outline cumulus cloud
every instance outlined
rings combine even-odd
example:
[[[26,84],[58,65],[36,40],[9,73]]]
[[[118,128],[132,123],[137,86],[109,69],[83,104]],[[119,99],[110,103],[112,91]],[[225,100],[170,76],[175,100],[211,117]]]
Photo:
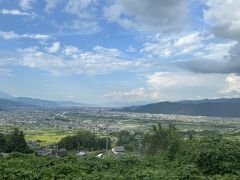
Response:
[[[17,9],[10,9],[12,10],[6,9],[2,9],[1,11],[0,9],[0,14],[6,15],[21,16],[32,16],[33,14],[27,12],[21,11]]]
[[[63,49],[63,54],[65,54],[67,56],[74,55],[78,55],[76,54],[80,53],[80,51],[77,47],[73,46],[65,46],[64,51]]]
[[[125,28],[137,28],[143,30],[163,30],[161,31],[177,30],[181,29],[184,25],[186,21],[186,0],[167,0],[169,1],[161,0],[147,0],[149,1],[143,0],[115,0],[113,4],[105,8],[104,13],[104,17],[110,22],[115,22]]]
[[[236,74],[231,74],[227,76],[225,82],[226,84],[224,88],[219,92],[220,94],[225,96],[226,97],[239,97],[240,95],[240,76]]]
[[[60,47],[60,42],[53,42],[51,47],[47,48],[46,48],[49,53],[55,53],[60,50],[61,46]]]
[[[173,63],[179,67],[198,73],[240,73],[240,1],[235,0],[220,2],[217,0],[205,0],[207,7],[204,11],[204,21],[209,24],[211,32],[204,32],[198,31],[187,34],[179,35],[175,35],[164,37],[158,34],[153,39],[153,40],[144,44],[140,52],[146,53],[150,57],[168,58],[175,59],[173,58],[184,59]]]
[[[218,62],[219,61],[224,61],[224,57],[225,59],[228,55],[229,57],[229,53],[232,49],[234,47],[237,45],[237,41],[229,41],[231,42],[219,43],[214,43],[210,42],[210,43],[205,45],[200,51],[198,51],[194,54],[194,58],[196,58],[196,59],[204,57],[206,59],[214,60]]]
[[[221,74],[207,74],[187,72],[177,71],[179,72],[157,72],[147,75],[146,76],[147,90],[154,92],[159,92],[162,96],[161,101],[166,100],[177,101],[175,100],[192,99],[217,98],[219,94],[218,92],[222,89],[225,84],[224,81],[227,75]]]
[[[32,9],[32,5],[35,0],[20,0],[19,3],[19,7],[20,5],[21,9],[25,10],[29,10]]]
[[[57,5],[62,1],[60,0],[46,0],[46,4],[44,10],[48,13],[49,13],[54,9],[58,6]]]
[[[149,42],[144,44],[143,48],[139,51],[142,52],[147,53],[154,56],[161,57],[171,57],[181,55],[186,55],[190,54],[191,55],[198,52],[200,49],[201,51],[204,46],[204,40],[208,39],[207,35],[201,32],[191,32],[191,33],[180,36],[181,35],[174,36],[162,37],[158,34],[153,38],[153,42]]]
[[[75,31],[79,34],[92,34],[100,31],[101,29],[99,23],[99,16],[97,15],[98,11],[97,9],[98,5],[97,1],[95,0],[67,0],[64,6],[64,12],[70,14],[74,16],[73,18],[58,25],[61,29],[62,28]],[[57,4],[59,2],[55,2],[53,9]]]
[[[203,85],[208,84],[209,79],[213,79],[214,78],[212,75],[212,77],[208,75],[203,75],[194,73],[184,72],[155,72],[155,73],[148,75],[146,75],[147,79],[147,83],[151,89],[164,89],[178,87],[199,87]],[[205,78],[208,77],[208,79]]]
[[[210,51],[207,57],[202,56],[196,57],[196,59],[188,61],[178,61],[174,63],[178,66],[185,68],[194,72],[203,73],[240,73],[240,47],[239,43],[230,43],[230,46],[226,45],[228,47],[224,50],[217,53],[216,51],[214,55]],[[227,51],[226,50],[230,51],[225,55],[222,53]],[[219,56],[223,56],[219,59],[215,58]],[[220,51],[222,47],[220,45],[219,49]],[[214,58],[209,58],[212,56]]]
[[[208,9],[204,11],[204,20],[209,23],[213,27],[213,31],[216,36],[226,38],[236,39],[240,39],[240,1],[238,0],[227,0],[223,1],[213,0],[206,0],[206,3],[208,7]]]
[[[217,74],[201,74],[189,72],[156,72],[154,73],[145,75],[145,78],[142,80],[145,81],[145,86],[143,87],[122,91],[113,91],[106,94],[102,97],[108,99],[111,101],[115,102],[115,104],[124,104],[125,101],[129,104],[139,104],[152,102],[167,101],[165,100],[175,101],[185,99],[198,99],[218,97],[216,96],[219,95],[219,92],[225,85],[224,81],[227,75]]]
[[[18,65],[21,66],[29,67],[29,68],[42,70],[54,75],[77,75],[82,74],[91,76],[101,74],[106,74],[110,73],[114,71],[145,71],[150,65],[137,60],[133,60],[117,49],[106,48],[99,46],[94,47],[91,51],[81,51],[76,48],[72,46],[68,46],[57,50],[62,53],[54,54],[48,51],[48,48],[45,52],[38,47],[32,47],[23,49],[19,49],[19,56],[16,60]]]
[[[223,39],[226,41],[223,43],[212,43],[205,47],[202,52],[198,52],[191,61],[187,61],[177,62],[178,65],[194,72],[209,73],[240,73],[240,0],[229,0],[221,2],[217,0],[205,0],[206,4],[208,8],[204,10],[204,21],[208,23],[211,28],[212,32],[216,38]]]
[[[91,0],[69,0],[65,8],[65,10],[66,12],[74,14],[79,16],[79,17],[88,19],[92,16],[89,11],[85,10],[90,6],[88,5],[92,4],[90,3],[95,1]]]
[[[162,97],[161,93],[157,91],[149,91],[142,87],[134,89],[127,91],[116,91],[107,93],[102,96],[102,98],[109,99],[113,102],[116,103],[120,104],[123,103],[131,104],[148,102],[153,101],[157,101],[161,99]]]
[[[13,31],[6,32],[4,31],[0,31],[0,37],[6,40],[16,39],[20,39],[24,38],[29,39],[44,40],[51,38],[47,35],[39,34],[18,34]]]

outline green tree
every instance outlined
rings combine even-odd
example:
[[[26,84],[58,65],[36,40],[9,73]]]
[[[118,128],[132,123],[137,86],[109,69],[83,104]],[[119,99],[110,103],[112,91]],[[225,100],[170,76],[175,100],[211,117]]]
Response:
[[[32,152],[30,148],[28,146],[25,140],[24,133],[17,128],[14,128],[14,130],[11,134],[7,135],[7,147],[6,151],[9,152],[15,152],[30,153]]]
[[[240,143],[230,140],[224,139],[223,137],[219,136],[211,136],[209,137],[205,137],[198,141],[193,141],[193,142],[189,147],[185,155],[185,159],[188,159],[190,163],[195,163],[204,173],[209,174],[224,174],[229,173],[240,172]]]
[[[107,138],[105,137],[103,138],[98,138],[98,149],[101,150],[105,149],[106,148],[106,144]],[[108,137],[108,149],[112,148],[111,147],[112,142],[111,138]]]
[[[134,133],[130,133],[129,131],[123,130],[119,132],[118,132],[117,136],[118,140],[116,144],[118,146],[124,146],[126,150],[133,151],[134,151],[138,150],[139,146],[139,141],[136,136],[140,134],[138,132]]]
[[[4,134],[0,133],[0,152],[5,152],[6,148],[6,136],[5,138]]]
[[[168,125],[168,128],[163,128],[161,124],[160,123],[157,125],[153,125],[152,130],[144,136],[144,140],[145,148],[144,148],[147,154],[153,155],[161,152],[162,153],[168,153],[170,158],[173,159],[175,158],[177,152],[178,152],[180,144],[180,137],[178,133],[177,132],[175,125],[171,124]]]
[[[98,138],[95,134],[90,131],[86,130],[79,130],[76,135],[72,136],[68,136],[60,140],[60,141],[58,144],[59,148],[65,148],[68,150],[99,150],[99,149],[101,150],[106,148],[106,138]],[[111,146],[111,140],[109,137],[109,149]]]

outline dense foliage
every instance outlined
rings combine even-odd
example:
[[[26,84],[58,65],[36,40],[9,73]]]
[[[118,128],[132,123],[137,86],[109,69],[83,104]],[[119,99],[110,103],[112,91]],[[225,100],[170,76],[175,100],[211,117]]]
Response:
[[[228,140],[225,139],[220,136],[215,136],[211,137],[205,137],[201,139],[198,141],[194,140],[190,143],[188,145],[185,152],[185,157],[184,155],[185,160],[195,164],[200,168],[202,169],[203,173],[208,174],[222,174],[231,173],[236,174],[240,172],[240,143]]]
[[[0,167],[0,179],[46,179],[77,178],[81,177],[83,179],[175,179],[182,178],[199,177],[202,175],[194,165],[182,165],[176,162],[170,162],[163,159],[151,158],[142,159],[135,157],[126,157],[118,159],[114,158],[98,159],[94,158],[84,159],[75,157],[59,158],[41,157],[37,157],[17,154],[13,154],[9,157],[0,159],[1,160]]]
[[[7,153],[14,152],[31,153],[32,151],[27,145],[26,141],[25,140],[24,133],[22,131],[18,131],[20,130],[16,128],[9,134],[5,135],[0,133],[0,152],[5,152]]]
[[[130,132],[126,130],[123,130],[119,132],[115,132],[111,134],[116,137],[117,137],[118,141],[117,139],[116,145],[119,146],[124,146],[125,149],[129,151],[138,151],[139,149],[140,142],[138,141],[140,140],[139,137],[139,132],[135,132],[131,133]]]
[[[146,153],[152,155],[159,153],[168,153],[168,154],[170,158],[174,158],[180,147],[181,141],[181,139],[177,131],[176,132],[176,128],[173,124],[169,124],[168,128],[163,128],[160,123],[156,126],[157,125],[153,125],[153,130],[148,133],[144,136],[144,144],[145,148],[144,148]]]
[[[80,130],[77,134],[72,136],[68,136],[64,138],[58,143],[58,147],[61,148],[65,148],[68,150],[101,150],[106,148],[106,142],[107,138],[106,137],[100,138],[102,137],[97,137],[97,135],[87,130]],[[111,146],[111,140],[109,137],[108,141],[109,149]]]
[[[17,153],[13,153],[6,157],[0,157],[0,179],[117,179],[162,179],[167,180],[184,179],[229,180],[235,180],[240,179],[240,143],[237,141],[229,140],[219,135],[202,137],[197,139],[193,137],[185,139],[179,135],[174,125],[170,125],[164,128],[159,123],[156,127],[155,124],[150,132],[141,135],[142,139],[142,143],[144,151],[133,156],[127,154],[120,156],[114,156],[101,158],[97,158],[90,154],[86,157],[69,156],[64,158],[48,157],[37,157],[33,155],[29,155]],[[78,144],[87,149],[100,148],[100,140],[104,140],[89,131],[79,131],[77,135],[64,138],[59,144],[63,143],[65,148],[77,148]],[[130,145],[137,140],[141,140],[140,135],[129,133],[124,130],[116,134],[119,139],[116,145]],[[4,139],[2,134],[0,137],[0,143],[5,143]],[[106,142],[102,141],[102,148],[104,148]]]
[[[185,179],[208,179],[218,180],[216,179],[236,180],[240,178],[240,173],[234,169],[234,172],[222,174],[215,172],[214,174],[206,173],[204,169],[193,163],[186,163],[176,160],[172,161],[163,156],[137,157],[129,157],[107,158],[101,159],[93,157],[84,158],[73,156],[69,156],[64,158],[44,157],[36,157],[32,155],[26,155],[14,153],[7,157],[0,157],[0,179],[100,179],[140,179],[162,179],[166,180]]]

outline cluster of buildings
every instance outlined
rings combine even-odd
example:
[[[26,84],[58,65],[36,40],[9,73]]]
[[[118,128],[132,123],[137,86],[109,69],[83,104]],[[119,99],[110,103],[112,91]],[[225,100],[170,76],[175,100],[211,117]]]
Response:
[[[45,156],[60,157],[64,157],[68,155],[73,152],[70,152],[64,148],[58,149],[58,147],[54,145],[49,145],[43,148],[40,148],[39,143],[35,141],[28,141],[27,143],[30,148],[34,151],[35,155],[40,156]],[[113,155],[121,155],[125,154],[125,148],[122,146],[119,146],[112,148],[111,153]],[[75,153],[75,155],[79,157],[85,157],[89,154],[88,153],[83,151],[80,151]],[[105,156],[103,153],[99,153],[96,157],[101,158]],[[108,155],[110,155],[109,152]]]
[[[236,127],[240,127],[240,118],[222,118],[212,117],[196,116],[174,115],[158,114],[140,113],[113,111],[111,109],[97,108],[72,108],[42,109],[35,109],[27,108],[25,109],[17,109],[6,111],[0,111],[0,126],[20,126],[27,130],[37,130],[47,128],[53,128],[67,130],[75,130],[83,128],[88,129],[94,132],[99,133],[105,133],[107,125],[109,132],[114,131],[118,131],[122,129],[127,128],[137,129],[139,125],[144,128],[152,123],[156,123],[160,122],[164,124],[172,123],[186,127],[192,126],[199,127],[206,126],[207,129],[216,128],[229,132],[236,132]],[[128,123],[131,121],[131,124]]]

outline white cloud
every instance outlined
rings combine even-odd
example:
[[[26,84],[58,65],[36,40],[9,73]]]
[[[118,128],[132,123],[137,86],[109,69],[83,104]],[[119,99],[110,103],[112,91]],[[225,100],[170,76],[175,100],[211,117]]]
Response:
[[[65,11],[69,13],[74,14],[81,18],[88,19],[89,19],[93,18],[93,14],[92,11],[91,13],[92,9],[86,9],[91,5],[89,4],[96,2],[93,0],[68,0],[68,2],[65,8]]]
[[[177,47],[187,46],[191,46],[194,45],[199,44],[205,39],[201,33],[199,32],[194,32],[190,34],[184,36],[179,39],[175,40],[174,45]]]
[[[204,43],[203,41],[207,39],[206,35],[203,34],[205,33],[197,32],[192,32],[192,33],[181,36],[174,36],[164,37],[160,38],[158,34],[153,38],[153,42],[149,42],[144,44],[144,47],[139,51],[142,52],[149,53],[149,54],[160,57],[166,57],[182,55],[187,55],[185,54],[191,55],[196,52],[200,50],[204,47]]]
[[[137,51],[136,49],[131,46],[129,46],[126,50],[126,52],[133,53]]]
[[[194,72],[209,73],[228,73],[228,74],[240,72],[240,38],[240,0],[228,0],[224,1],[212,0],[205,0],[204,1],[208,7],[204,10],[204,19],[212,29],[212,32],[217,40],[219,41],[220,38],[226,40],[219,43],[210,43],[205,46],[202,50],[195,53],[192,61],[185,61],[179,62],[179,65]]]
[[[227,76],[225,82],[226,83],[224,88],[219,92],[220,94],[225,96],[228,97],[240,97],[240,76],[236,74],[231,74]]]
[[[36,0],[20,0],[19,5],[23,10],[28,10],[32,9],[32,3]]]
[[[147,84],[153,89],[161,89],[179,87],[183,87],[199,86],[204,85],[208,79],[204,79],[208,76],[206,75],[201,75],[193,73],[185,72],[156,72],[150,75],[146,75],[147,79]]]
[[[146,76],[149,89],[160,90],[158,91],[164,92],[171,96],[168,98],[174,97],[180,93],[184,94],[185,96],[190,98],[193,94],[198,96],[207,92],[208,96],[213,89],[214,89],[214,93],[218,93],[217,92],[221,86],[221,82],[223,81],[226,76],[225,75],[217,74],[201,74],[189,72],[183,72],[179,71],[181,72],[156,72],[152,74]]]
[[[44,10],[49,13],[51,11],[56,8],[58,4],[59,4],[61,0],[46,0],[46,4]]]
[[[2,31],[0,31],[0,37],[2,37],[2,38],[7,40],[14,39],[19,39],[24,38],[31,39],[44,40],[49,39],[49,36],[48,35],[38,34],[18,34],[13,31],[6,32]]]
[[[186,99],[199,99],[199,97],[204,98],[209,98],[218,97],[219,91],[222,87],[224,83],[223,82],[226,77],[225,75],[215,74],[200,74],[188,72],[154,72],[156,73],[146,75],[142,80],[145,81],[145,87],[135,88],[130,90],[124,91],[113,91],[105,94],[103,97],[104,98],[114,102],[119,105],[124,104],[140,104],[144,103],[164,101],[169,100],[174,101]]]
[[[216,36],[226,38],[236,39],[240,39],[240,1],[238,0],[226,0],[222,1],[216,0],[206,0],[206,4],[208,5],[208,9],[204,11],[204,20],[213,26],[213,31]]]
[[[63,49],[63,53],[67,56],[72,55],[76,55],[74,54],[80,53],[80,51],[77,47],[73,46],[65,46],[64,51]]]
[[[99,46],[97,46],[91,51],[86,51],[84,52],[78,51],[72,47],[69,49],[69,48],[60,49],[61,54],[54,54],[40,50],[41,49],[37,47],[33,47],[24,49],[19,49],[19,58],[15,61],[18,61],[18,65],[27,67],[35,69],[39,69],[45,71],[54,75],[77,75],[82,74],[89,75],[106,74],[110,73],[114,71],[145,71],[149,65],[149,64],[139,61],[128,58],[117,49],[110,49]],[[74,52],[69,51],[71,48]]]
[[[186,21],[186,0],[167,0],[169,1],[161,0],[147,0],[149,1],[143,0],[115,0],[113,4],[105,8],[104,13],[104,17],[110,22],[116,22],[125,28],[135,28],[143,30],[160,30],[165,31],[182,29]]]
[[[155,91],[159,92],[165,100],[169,100],[173,101],[187,99],[185,100],[195,99],[199,99],[200,96],[201,99],[208,98],[216,98],[221,97],[219,93],[223,88],[225,78],[228,76],[224,74],[210,74],[194,73],[186,71],[184,72],[181,71],[177,72],[156,72],[152,74],[146,75],[147,81],[146,80],[147,85],[147,89],[154,92]]]
[[[60,47],[60,42],[53,42],[51,47],[47,48],[47,51],[50,53],[55,53],[60,50],[61,46]]]
[[[66,22],[63,25],[63,27],[67,29],[75,30],[78,32],[76,33],[83,34],[92,34],[100,31],[102,29],[99,26],[98,22],[93,20],[86,20],[78,19],[74,19],[74,20]]]
[[[232,41],[232,42],[220,44],[211,44],[203,49],[203,51],[195,54],[195,56],[193,60],[185,61],[178,61],[174,63],[180,67],[182,67],[191,71],[199,73],[218,73],[227,74],[236,73],[240,73],[240,46],[239,42]]]
[[[95,0],[68,0],[66,5],[65,8],[65,12],[72,14],[77,16],[77,18],[70,21],[65,22],[63,25],[64,28],[68,29],[75,30],[80,34],[92,34],[100,31],[101,29],[98,22],[97,11],[97,7],[96,9],[97,3],[97,1]]]
[[[197,58],[199,58],[204,57],[206,59],[211,59],[217,61],[225,61],[224,58],[228,56],[229,56],[231,49],[238,43],[235,41],[229,41],[231,42],[219,43],[210,43],[204,46],[204,48],[200,51],[197,52],[193,55]]]
[[[2,37],[2,38],[7,40],[10,39],[18,39],[19,37],[19,35],[12,31],[8,32],[6,32],[0,31],[0,37]]]
[[[1,11],[0,9],[0,14],[7,15],[22,16],[32,16],[33,14],[26,12],[21,11],[17,9],[11,9],[13,10],[6,9],[2,9]]]
[[[107,93],[102,96],[102,98],[106,99],[110,99],[111,102],[118,103],[131,104],[148,102],[160,100],[162,97],[161,93],[157,91],[149,91],[145,89],[142,87],[127,91],[116,91]]]
[[[213,42],[218,39],[213,36],[203,32],[192,32],[184,35],[179,35],[164,37],[162,37],[158,34],[152,38],[152,42],[145,43],[143,47],[140,52],[144,53],[150,58],[155,56],[161,58],[167,58],[173,60],[175,60],[174,64],[178,67],[187,69],[194,72],[213,73],[227,73],[238,72],[239,63],[239,59],[236,58],[239,57],[237,49],[239,49],[237,41],[230,40],[223,42]],[[178,58],[182,60],[175,61]]]
[[[24,38],[29,39],[44,40],[49,39],[49,36],[48,35],[38,34],[18,34],[13,31],[6,32],[2,31],[0,31],[0,37],[7,40],[16,39],[20,39]]]

